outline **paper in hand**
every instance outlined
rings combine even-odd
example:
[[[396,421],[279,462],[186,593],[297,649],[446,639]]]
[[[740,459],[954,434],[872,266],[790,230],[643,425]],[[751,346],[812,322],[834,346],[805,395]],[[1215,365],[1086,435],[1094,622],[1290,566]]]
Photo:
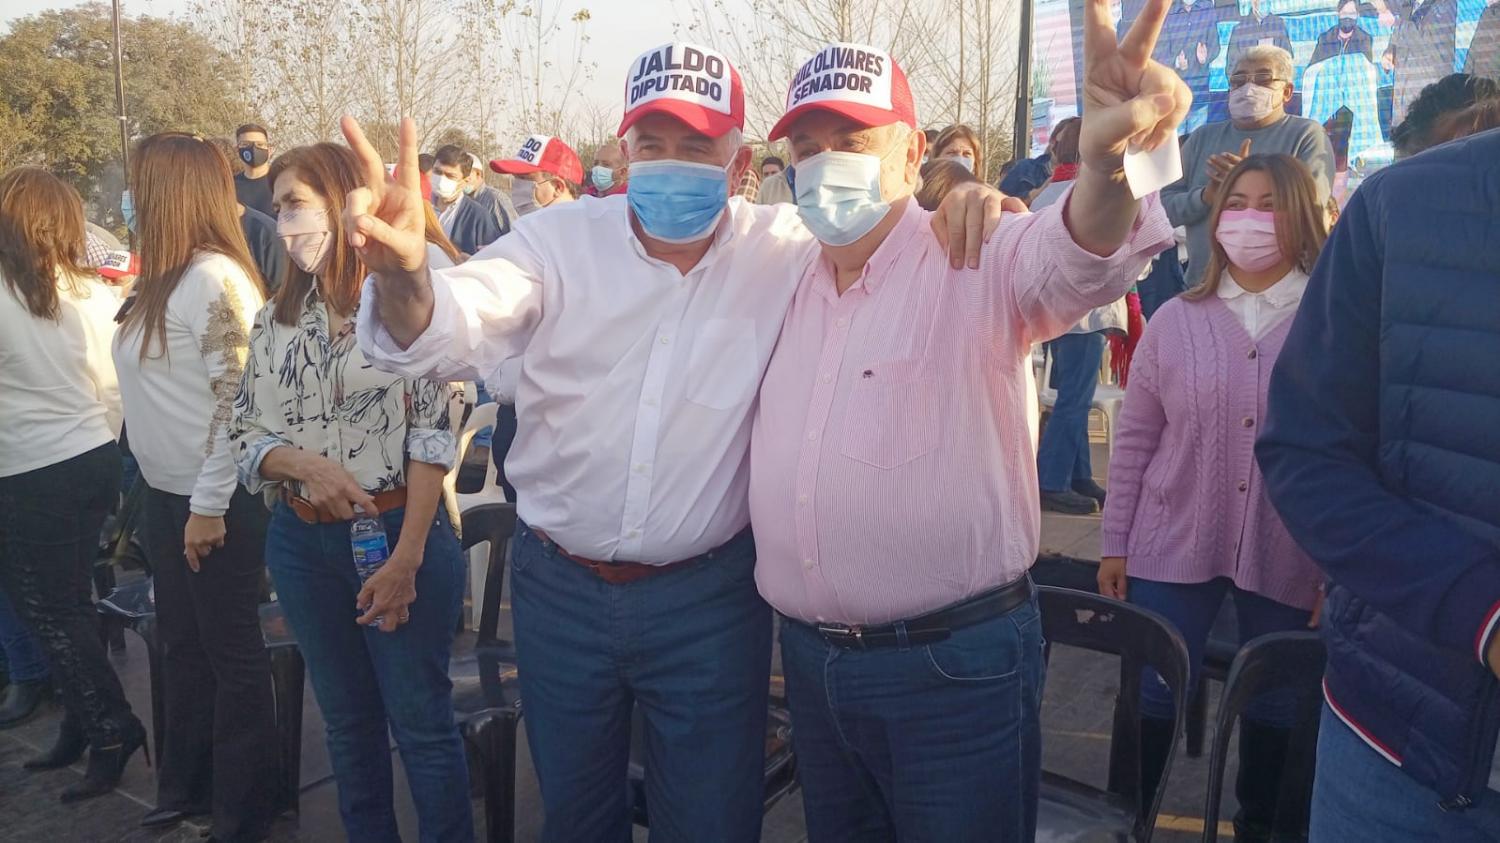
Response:
[[[1141,198],[1179,180],[1183,174],[1180,148],[1176,138],[1171,138],[1155,150],[1147,152],[1135,147],[1128,149],[1124,157],[1123,165],[1126,178],[1135,199]]]

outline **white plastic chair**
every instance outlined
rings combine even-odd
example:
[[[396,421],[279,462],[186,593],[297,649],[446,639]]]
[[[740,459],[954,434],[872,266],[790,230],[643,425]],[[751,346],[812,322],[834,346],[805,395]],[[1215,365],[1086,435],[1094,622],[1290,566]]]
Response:
[[[1118,415],[1123,402],[1125,390],[1117,384],[1111,382],[1104,374],[1108,369],[1107,356],[1105,365],[1101,367],[1100,382],[1096,387],[1089,412],[1100,412],[1104,419],[1107,444],[1112,454]],[[1044,345],[1039,345],[1033,352],[1034,366],[1038,355],[1042,358],[1041,371],[1037,383],[1038,402],[1047,411],[1054,409],[1057,399],[1057,391],[1050,386],[1053,357]]]
[[[505,494],[497,481],[497,471],[492,459],[486,461],[484,481],[479,491],[471,493],[460,493],[455,489],[458,470],[475,437],[483,428],[495,426],[498,405],[492,402],[475,407],[464,424],[459,439],[458,458],[453,469],[445,478],[445,494],[450,495],[460,519],[468,510],[483,504],[507,502]],[[470,625],[472,629],[478,630],[482,602],[478,597],[483,595],[488,566],[488,542],[481,542],[468,550],[468,561],[471,602]]]

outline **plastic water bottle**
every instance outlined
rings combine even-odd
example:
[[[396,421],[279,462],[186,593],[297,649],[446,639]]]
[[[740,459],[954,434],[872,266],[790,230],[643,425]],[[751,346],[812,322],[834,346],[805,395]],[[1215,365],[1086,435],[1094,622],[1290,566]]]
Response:
[[[362,584],[379,571],[389,556],[389,547],[386,532],[379,518],[366,515],[361,507],[354,506],[355,518],[351,521],[350,538],[355,567]],[[378,624],[382,619],[377,617],[373,623]]]

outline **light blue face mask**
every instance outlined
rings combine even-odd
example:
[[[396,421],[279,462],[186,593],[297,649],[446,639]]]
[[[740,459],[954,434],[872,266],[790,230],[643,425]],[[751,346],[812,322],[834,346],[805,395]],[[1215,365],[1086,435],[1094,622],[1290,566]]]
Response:
[[[974,160],[965,156],[955,155],[953,156],[945,156],[945,159],[955,163],[964,169],[972,173],[974,166]]]
[[[628,205],[646,233],[653,238],[668,243],[688,243],[702,240],[710,234],[725,210],[728,199],[728,182],[725,167],[677,160],[632,162],[627,191]]]
[[[858,240],[877,226],[890,210],[890,204],[883,199],[881,188],[881,157],[869,154],[834,151],[826,151],[797,163],[795,186],[796,203],[802,221],[819,241],[830,246],[845,246]]]
[[[121,213],[128,230],[134,233],[136,230],[136,218],[132,192],[127,189],[122,193],[121,202]]]
[[[614,186],[614,178],[612,169],[602,165],[595,165],[591,170],[590,176],[593,184],[598,191],[606,191]]]

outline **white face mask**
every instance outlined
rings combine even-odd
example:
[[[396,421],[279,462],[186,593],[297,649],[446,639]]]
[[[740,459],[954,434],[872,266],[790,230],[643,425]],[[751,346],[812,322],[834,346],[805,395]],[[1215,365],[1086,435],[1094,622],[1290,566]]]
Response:
[[[801,219],[818,240],[830,246],[845,246],[858,240],[877,226],[890,210],[890,204],[883,199],[881,187],[881,157],[869,154],[834,151],[826,151],[796,164],[796,202]]]
[[[518,214],[525,216],[540,209],[535,200],[535,182],[517,177],[513,177],[513,183],[511,191],[512,202]]]
[[[1232,91],[1229,98],[1229,108],[1232,119],[1239,121],[1261,121],[1270,116],[1283,101],[1281,91],[1253,83],[1247,83]]]
[[[457,198],[462,191],[463,183],[444,175],[438,175],[432,182],[435,194],[445,202],[450,202]]]
[[[948,160],[952,161],[971,173],[973,172],[974,164],[973,159],[959,155],[947,156]]]

